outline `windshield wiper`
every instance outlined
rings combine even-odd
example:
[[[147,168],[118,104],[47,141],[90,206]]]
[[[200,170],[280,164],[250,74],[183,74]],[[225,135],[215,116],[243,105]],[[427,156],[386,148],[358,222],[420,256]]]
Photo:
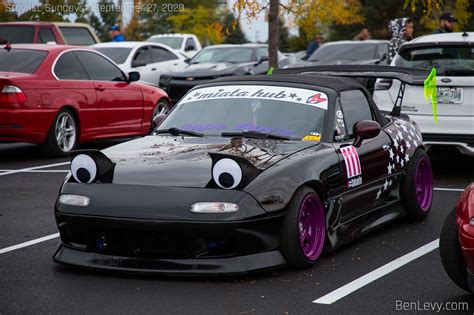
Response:
[[[256,131],[242,131],[240,132],[222,132],[221,135],[223,137],[242,137],[246,138],[265,139],[286,140],[290,140],[290,138],[288,137],[283,136],[275,134],[267,133]]]
[[[193,136],[198,137],[204,137],[204,134],[188,130],[184,130],[177,128],[172,127],[172,128],[165,129],[161,129],[154,131],[154,134],[159,134],[168,133],[174,136],[185,135]]]

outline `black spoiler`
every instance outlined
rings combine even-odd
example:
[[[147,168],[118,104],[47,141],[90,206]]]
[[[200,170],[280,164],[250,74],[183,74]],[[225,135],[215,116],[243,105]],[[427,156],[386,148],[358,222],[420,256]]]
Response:
[[[290,68],[275,70],[272,74],[298,74],[309,75],[313,74],[333,76],[364,78],[378,78],[395,79],[407,84],[414,85],[423,85],[424,81],[431,72],[427,70],[401,67],[388,66],[368,65],[332,65],[330,66],[313,66]]]

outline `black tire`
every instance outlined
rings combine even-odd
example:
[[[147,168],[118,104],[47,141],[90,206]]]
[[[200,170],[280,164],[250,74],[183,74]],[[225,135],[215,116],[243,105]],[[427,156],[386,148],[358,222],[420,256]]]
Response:
[[[156,125],[154,122],[154,117],[159,114],[162,113],[167,114],[171,110],[171,106],[169,102],[165,99],[160,99],[155,106],[155,107],[152,114],[151,129],[152,132],[156,127]]]
[[[314,265],[320,257],[326,236],[326,228],[324,207],[320,198],[316,192],[308,187],[302,187],[296,191],[289,204],[288,209],[283,221],[280,238],[280,250],[289,267],[296,269],[301,269],[310,267]],[[322,239],[320,236],[318,243],[318,248],[319,252],[314,258],[310,259],[305,254],[300,243],[300,210],[307,197],[315,197],[321,206],[322,216],[323,221],[320,228],[316,233],[322,234]]]
[[[428,215],[431,207],[433,195],[433,178],[431,164],[429,158],[423,149],[417,149],[409,162],[407,172],[402,181],[400,191],[402,202],[407,212],[408,219],[414,221],[423,221]],[[426,179],[421,181],[422,183],[417,186],[417,174],[421,167],[423,173],[425,173]],[[423,192],[419,192],[420,187],[424,187]]]
[[[41,147],[41,152],[43,156],[52,157],[59,157],[68,156],[71,151],[74,150],[77,144],[79,136],[79,132],[78,123],[74,114],[71,110],[67,109],[61,109],[58,114],[54,120],[49,130],[47,137],[45,141]],[[61,124],[63,117],[67,117],[69,122],[69,126],[73,128],[73,135],[68,136],[68,145],[64,145],[60,140],[58,143],[57,135],[58,131],[57,128],[61,128],[59,125]]]
[[[454,208],[449,214],[443,226],[440,237],[439,246],[439,250],[442,263],[445,270],[453,282],[461,288],[469,292],[472,292],[469,287],[466,266],[461,250],[458,233],[458,227],[456,223],[456,211]]]

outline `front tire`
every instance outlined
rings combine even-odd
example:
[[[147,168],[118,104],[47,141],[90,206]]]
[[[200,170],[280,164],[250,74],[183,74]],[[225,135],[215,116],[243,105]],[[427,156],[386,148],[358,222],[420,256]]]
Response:
[[[433,175],[430,161],[426,153],[421,149],[417,149],[413,155],[411,161],[409,162],[407,172],[402,182],[401,189],[401,197],[409,219],[415,221],[423,221],[428,215],[431,207],[433,195]]]
[[[448,216],[443,226],[440,237],[439,244],[439,250],[442,263],[444,268],[448,275],[455,284],[466,291],[471,292],[468,283],[468,277],[466,269],[466,265],[461,250],[458,233],[458,227],[456,223],[456,211],[454,208]]]
[[[66,156],[77,146],[79,131],[77,122],[72,111],[68,109],[62,109],[56,117],[51,126],[46,139],[41,148],[43,155],[51,157],[59,157]]]
[[[280,240],[280,249],[288,265],[292,268],[301,269],[313,266],[319,258],[323,250],[326,234],[326,229],[325,208],[320,198],[315,191],[308,187],[303,187],[297,190],[289,204],[288,209],[283,222]]]

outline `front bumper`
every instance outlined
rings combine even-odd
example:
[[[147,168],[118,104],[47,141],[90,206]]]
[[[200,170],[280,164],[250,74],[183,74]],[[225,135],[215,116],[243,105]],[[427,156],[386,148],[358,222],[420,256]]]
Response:
[[[245,273],[280,266],[285,262],[278,250],[279,246],[281,224],[284,213],[268,214],[264,211],[255,199],[245,192],[231,190],[106,184],[76,184],[66,183],[60,193],[87,195],[91,201],[89,207],[73,207],[56,204],[56,220],[61,239],[61,245],[54,255],[53,260],[60,263],[88,268],[129,272],[184,274],[220,274]],[[190,204],[198,201],[222,201],[238,203],[241,209],[235,213],[221,214],[201,214],[189,212]],[[180,196],[176,200],[171,196]]]

